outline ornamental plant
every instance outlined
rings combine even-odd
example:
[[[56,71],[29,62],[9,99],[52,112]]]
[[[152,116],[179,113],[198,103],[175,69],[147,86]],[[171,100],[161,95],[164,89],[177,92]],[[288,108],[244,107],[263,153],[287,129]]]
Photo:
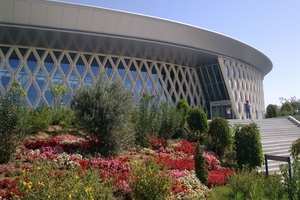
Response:
[[[35,162],[33,170],[26,170],[24,174],[19,177],[19,182],[16,187],[19,191],[21,193],[22,199],[26,200],[45,199],[95,199],[113,199],[113,191],[110,182],[101,180],[99,182],[99,174],[97,170],[90,170],[82,171],[79,167],[67,170],[57,169],[53,162]]]
[[[202,183],[205,185],[207,185],[208,181],[208,171],[206,166],[205,157],[203,155],[203,151],[200,145],[200,143],[198,143],[196,147],[196,153],[194,157],[195,167],[195,171],[196,175],[201,182]]]
[[[88,131],[98,138],[99,142],[94,145],[96,151],[105,157],[115,156],[122,150],[133,144],[134,140],[134,133],[130,129],[129,123],[130,116],[133,110],[133,101],[131,92],[126,90],[125,86],[119,81],[111,83],[106,82],[101,76],[99,80],[94,87],[86,88],[87,87],[77,90],[72,101],[72,106],[75,110],[77,121],[79,123]]]
[[[187,120],[189,128],[193,131],[200,131],[201,133],[207,130],[208,126],[207,118],[206,114],[203,110],[198,107],[193,107],[195,108],[190,109],[189,114],[188,112]]]
[[[11,89],[6,93],[0,96],[0,136],[1,140],[0,145],[0,164],[4,163],[9,161],[12,155],[15,151],[17,146],[24,138],[29,131],[29,110],[26,106],[24,99],[24,95],[25,93],[19,83],[13,82]]]
[[[134,130],[136,134],[136,143],[141,146],[147,148],[151,147],[150,146],[151,134],[157,134],[159,129],[158,113],[159,107],[158,100],[155,96],[151,95],[143,94],[139,102],[138,106],[133,113],[132,117],[132,121],[134,126]]]
[[[291,144],[289,152],[290,152],[293,159],[295,160],[299,160],[300,158],[300,136],[299,138],[292,142],[292,144]]]
[[[155,160],[151,159],[143,163],[131,162],[131,168],[132,170],[130,174],[129,180],[129,184],[131,188],[133,193],[134,199],[152,200],[156,200],[167,199],[172,195],[171,191],[173,184],[173,179],[171,175],[165,170],[161,170],[162,166],[156,164]]]
[[[225,149],[230,147],[232,143],[233,139],[231,133],[231,131],[229,123],[225,118],[218,117],[214,117],[209,124],[209,127],[208,134],[210,138],[209,146],[215,153],[221,157],[224,155],[225,151]]]
[[[263,162],[262,146],[261,142],[260,133],[257,124],[253,123],[245,125],[238,125],[235,127],[235,131],[234,144],[236,155],[237,160],[237,164],[240,169],[244,167],[245,166],[251,170],[258,166],[261,166]]]

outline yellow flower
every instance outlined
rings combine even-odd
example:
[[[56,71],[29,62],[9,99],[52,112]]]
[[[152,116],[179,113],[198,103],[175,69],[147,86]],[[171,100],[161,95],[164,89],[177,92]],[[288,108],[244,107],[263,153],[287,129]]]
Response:
[[[49,194],[48,196],[49,200],[51,197]]]
[[[41,170],[41,168],[39,167],[37,167],[37,170]]]
[[[85,192],[88,193],[92,191],[92,187],[85,187]]]
[[[76,175],[75,178],[78,179],[80,178]]]
[[[25,180],[23,183],[24,186],[27,186],[25,185],[27,184]]]
[[[72,199],[72,195],[70,194],[68,195],[69,199]]]
[[[94,200],[93,196],[90,196],[90,199],[93,200]]]

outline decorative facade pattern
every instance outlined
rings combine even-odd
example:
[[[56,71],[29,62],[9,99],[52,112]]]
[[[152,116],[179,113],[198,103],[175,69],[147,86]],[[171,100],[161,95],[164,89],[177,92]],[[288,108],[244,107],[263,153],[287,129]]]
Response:
[[[110,55],[93,53],[42,48],[36,48],[23,46],[5,45],[0,45],[0,93],[4,93],[10,86],[13,81],[20,82],[27,95],[26,98],[28,104],[35,108],[44,104],[50,106],[53,102],[53,97],[50,91],[50,83],[57,84],[62,84],[71,91],[65,98],[66,104],[69,104],[73,92],[80,86],[90,86],[96,83],[99,78],[103,70],[105,78],[109,81],[113,81],[117,79],[122,80],[126,88],[132,92],[135,100],[139,100],[141,93],[145,93],[158,96],[169,102],[175,102],[181,99],[186,99],[191,106],[199,106],[204,109],[206,109],[205,101],[198,77],[196,69],[191,67],[178,65],[170,63],[114,55]]]
[[[231,102],[233,111],[234,111],[236,118],[245,119],[246,117],[244,105],[247,99],[251,106],[251,114],[252,118],[257,119],[262,119],[264,115],[264,103],[263,80],[263,75],[260,71],[255,68],[245,64],[229,59],[219,58],[219,62],[223,72],[223,78],[224,76],[225,83],[228,89]]]

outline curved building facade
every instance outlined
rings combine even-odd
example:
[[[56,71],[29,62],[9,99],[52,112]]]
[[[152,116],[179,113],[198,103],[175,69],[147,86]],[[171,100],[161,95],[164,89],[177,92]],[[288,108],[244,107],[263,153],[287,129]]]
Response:
[[[0,0],[0,95],[8,90],[14,81],[20,82],[27,95],[26,99],[28,104],[33,107],[38,107],[44,104],[50,105],[54,102],[50,90],[50,84],[62,84],[71,91],[65,98],[68,105],[73,93],[79,87],[84,85],[91,86],[96,83],[102,73],[108,81],[122,80],[126,88],[132,92],[136,102],[143,93],[156,95],[169,102],[175,102],[181,99],[186,99],[191,107],[198,106],[205,110],[210,118],[217,116],[226,116],[226,108],[231,107],[231,118],[245,118],[244,104],[246,100],[250,101],[252,118],[257,119],[263,118],[264,106],[263,78],[272,68],[272,62],[263,53],[248,45],[232,38],[210,31],[189,25],[157,18],[102,8],[50,1],[24,0]]]

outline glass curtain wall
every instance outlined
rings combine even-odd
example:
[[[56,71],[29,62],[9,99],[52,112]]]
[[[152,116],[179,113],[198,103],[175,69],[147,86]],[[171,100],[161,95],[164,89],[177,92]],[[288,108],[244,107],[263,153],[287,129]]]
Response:
[[[53,101],[50,84],[62,84],[71,91],[65,98],[66,105],[69,105],[73,92],[79,87],[85,86],[90,87],[96,83],[102,72],[108,81],[114,81],[118,79],[122,81],[127,89],[131,91],[136,102],[139,100],[141,93],[158,96],[163,100],[170,102],[175,102],[181,99],[186,99],[191,106],[198,106],[202,108],[206,107],[205,101],[197,73],[195,68],[150,60],[112,55],[108,55],[84,52],[79,52],[28,47],[9,45],[0,45],[0,94],[8,90],[13,81],[17,81],[21,83],[23,88],[27,94],[26,99],[28,104],[33,107],[38,107],[44,105],[52,105]]]

